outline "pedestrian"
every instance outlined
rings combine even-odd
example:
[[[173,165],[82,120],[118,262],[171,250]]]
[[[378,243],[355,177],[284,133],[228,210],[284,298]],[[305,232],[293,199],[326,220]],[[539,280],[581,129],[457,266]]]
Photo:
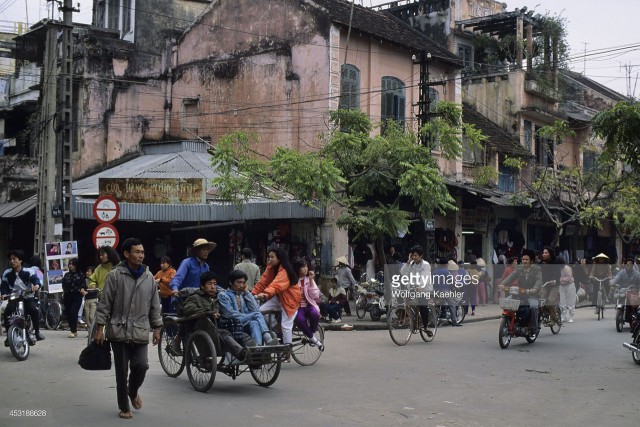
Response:
[[[65,311],[70,330],[68,338],[77,338],[77,329],[78,323],[77,314],[82,304],[83,292],[87,288],[85,275],[79,270],[79,260],[76,258],[71,258],[68,264],[69,271],[64,276],[62,280],[63,299],[64,303]]]
[[[559,293],[560,305],[562,313],[561,321],[570,323],[574,322],[573,318],[575,310],[576,298],[576,291],[572,268],[567,264],[563,257],[557,257],[557,262],[562,265],[559,282]]]
[[[120,262],[120,258],[116,251],[111,246],[101,246],[98,252],[100,263],[89,277],[88,289],[97,289],[100,293],[104,286],[107,274]]]
[[[344,288],[347,295],[347,303],[343,307],[345,312],[344,316],[351,316],[351,311],[348,302],[349,299],[355,300],[355,287],[357,283],[348,264],[348,260],[345,256],[341,256],[335,260],[338,264],[336,272],[336,278],[340,287]]]
[[[241,262],[235,265],[234,270],[239,270],[244,272],[248,276],[247,283],[247,290],[251,292],[256,283],[257,284],[259,280],[261,275],[259,266],[252,261],[253,255],[253,251],[249,248],[244,248],[242,251],[242,258]]]
[[[99,289],[95,287],[89,288],[90,283],[89,278],[93,273],[95,269],[93,266],[88,266],[85,271],[85,282],[86,286],[80,291],[84,297],[84,316],[87,327],[87,332],[88,336],[90,336],[96,311],[99,294]]]
[[[281,310],[281,325],[283,344],[292,344],[292,330],[297,311],[300,305],[301,297],[301,290],[298,284],[298,277],[287,254],[282,248],[275,247],[268,250],[268,264],[266,269],[258,283],[253,289],[252,293],[258,300],[265,301],[260,308],[260,312],[275,310]],[[288,363],[289,357],[283,362]]]
[[[478,300],[478,286],[480,278],[480,270],[477,265],[477,259],[470,262],[466,270],[466,274],[461,271],[458,272],[458,274],[467,275],[471,278],[467,281],[468,284],[466,288],[467,292],[467,313],[470,304],[471,308],[471,315],[474,316]]]
[[[94,340],[99,345],[103,345],[105,338],[104,328],[106,324],[106,337],[109,341],[113,350],[119,411],[118,417],[129,420],[133,417],[129,403],[137,410],[141,409],[143,403],[139,393],[149,366],[148,357],[149,329],[153,329],[153,346],[159,342],[162,323],[161,311],[158,293],[153,277],[148,268],[143,263],[145,251],[142,242],[136,238],[128,238],[122,245],[124,261],[117,265],[107,276],[103,291],[103,295],[97,308],[96,321],[97,326]]]
[[[176,270],[172,266],[172,261],[170,257],[166,256],[161,256],[160,261],[160,269],[153,278],[157,282],[162,310],[163,313],[167,313],[171,312],[171,300],[172,292],[170,286],[171,281],[176,274]]]
[[[487,294],[491,295],[491,285],[490,283],[491,277],[488,273],[486,267],[486,263],[483,258],[479,257],[476,259],[476,263],[480,270],[478,279],[477,292],[477,296],[476,300],[483,306],[485,306],[487,302]]]

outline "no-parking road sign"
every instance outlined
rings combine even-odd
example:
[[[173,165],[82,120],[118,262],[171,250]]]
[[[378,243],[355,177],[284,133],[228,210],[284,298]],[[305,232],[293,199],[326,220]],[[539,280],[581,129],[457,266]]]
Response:
[[[117,230],[110,224],[104,223],[99,225],[94,229],[93,236],[93,241],[96,249],[106,245],[114,248],[118,246],[119,240],[119,234]]]
[[[113,196],[106,195],[98,198],[95,202],[93,206],[93,212],[94,218],[98,221],[102,223],[108,223],[110,224],[114,222],[118,219],[120,212],[120,207],[118,202]]]

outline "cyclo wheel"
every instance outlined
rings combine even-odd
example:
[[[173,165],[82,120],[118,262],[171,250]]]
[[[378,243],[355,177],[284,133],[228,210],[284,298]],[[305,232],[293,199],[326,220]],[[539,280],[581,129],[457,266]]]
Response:
[[[359,296],[357,300],[355,305],[357,318],[361,320],[365,318],[366,312],[366,300],[363,296]]]
[[[438,309],[432,305],[428,305],[429,317],[429,325],[423,325],[422,319],[418,311],[417,315],[418,321],[418,328],[420,332],[420,335],[424,342],[430,342],[434,340],[437,330],[439,321],[438,320]]]
[[[624,327],[624,319],[623,310],[619,308],[616,312],[616,328],[617,332],[622,332]]]
[[[217,369],[217,362],[215,346],[210,336],[204,331],[196,331],[191,334],[186,346],[185,353],[185,364],[190,382],[195,391],[206,392],[210,389],[214,382]]]
[[[56,330],[60,326],[61,320],[62,308],[60,302],[56,300],[49,297],[47,301],[46,311],[45,316],[45,324],[48,329],[52,330]]]
[[[414,315],[413,308],[405,304],[396,304],[391,306],[387,315],[387,324],[390,336],[394,343],[399,346],[404,346],[409,342],[414,328]]]
[[[502,349],[506,349],[510,345],[511,337],[509,329],[509,318],[503,315],[500,325],[499,332],[499,344]]]
[[[294,327],[293,332],[291,355],[298,364],[304,366],[310,366],[316,363],[322,355],[322,351],[318,347],[311,343],[310,339],[296,327]],[[325,344],[324,339],[324,330],[320,325],[317,332],[313,335],[324,345]]]
[[[557,318],[559,323],[555,323],[549,327],[553,335],[558,334],[562,326],[561,321],[561,312],[560,307],[556,306],[552,308],[550,308],[556,311],[556,320]]]
[[[17,360],[22,361],[26,360],[28,358],[30,351],[30,345],[27,339],[23,339],[23,328],[16,324],[10,326],[9,331],[8,329],[7,337],[11,353]]]
[[[271,354],[271,360],[275,360],[275,361],[267,363],[257,366],[250,366],[249,368],[251,375],[258,385],[264,387],[268,387],[275,383],[279,375],[281,367],[281,363],[278,354]],[[264,347],[263,351],[269,348],[268,347]]]
[[[174,353],[172,347],[174,337],[178,334],[178,324],[174,321],[165,319],[160,334],[160,341],[158,345],[158,352],[160,364],[166,374],[171,377],[178,377],[182,372],[185,366],[184,355],[184,351],[180,351],[179,353]]]

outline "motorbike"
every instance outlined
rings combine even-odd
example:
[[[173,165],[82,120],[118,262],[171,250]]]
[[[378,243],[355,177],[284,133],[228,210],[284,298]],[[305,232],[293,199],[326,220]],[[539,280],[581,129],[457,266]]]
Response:
[[[632,353],[632,359],[636,364],[640,365],[640,308],[639,306],[633,316],[632,325],[632,343],[626,343],[628,342],[623,343],[623,347],[629,349]]]
[[[509,297],[500,299],[500,306],[503,310],[501,318],[499,333],[499,343],[501,348],[505,349],[509,346],[510,342],[513,337],[525,337],[528,343],[535,342],[540,332],[540,322],[535,330],[528,326],[531,312],[530,308],[519,307],[521,302],[519,298],[525,298],[530,294],[530,290],[513,286],[508,289]]]
[[[451,311],[450,306],[446,303],[449,301],[439,301],[435,304],[439,306],[438,314],[439,314],[438,320],[440,326],[441,325],[446,322],[453,324],[451,316]],[[461,324],[466,316],[467,312],[466,308],[467,304],[463,296],[458,297],[454,297],[453,300],[454,306],[455,304],[457,324]]]
[[[16,301],[16,309],[9,318],[9,328],[7,334],[7,341],[12,354],[17,360],[22,361],[26,360],[30,353],[30,348],[36,344],[36,339],[30,316],[26,314],[24,306],[24,297],[33,292],[27,291],[17,290],[8,296],[9,301]]]
[[[639,306],[640,301],[637,289],[631,288],[621,288],[613,291],[613,296],[616,300],[615,306],[616,308],[616,318],[615,316],[616,329],[618,332],[622,332],[624,327],[624,323],[628,323],[631,325],[635,310]]]
[[[355,287],[358,295],[355,305],[356,313],[358,319],[363,319],[367,312],[370,314],[371,320],[376,321],[380,320],[381,316],[387,312],[387,305],[384,299],[384,285],[380,279],[381,277],[381,273],[379,273],[377,278],[366,279],[366,273],[361,276],[361,283]]]

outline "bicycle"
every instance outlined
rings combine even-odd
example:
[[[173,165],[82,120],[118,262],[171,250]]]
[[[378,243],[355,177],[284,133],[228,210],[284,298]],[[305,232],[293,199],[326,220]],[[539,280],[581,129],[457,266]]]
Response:
[[[40,321],[44,324],[47,329],[52,330],[58,329],[61,323],[62,306],[58,299],[52,297],[48,291],[44,290],[40,290],[39,295],[39,301],[38,301],[40,316]]]
[[[562,313],[559,305],[557,304],[551,306],[546,304],[547,298],[541,298],[539,301],[540,306],[539,311],[539,325],[549,326],[553,335],[558,334],[562,326]],[[554,280],[543,283],[542,289],[546,287],[546,286],[555,284],[556,280]],[[555,321],[551,321],[551,315],[553,309],[555,312]]]
[[[310,366],[316,363],[324,352],[312,343],[309,337],[308,337],[294,324],[292,331],[292,342],[290,345],[290,355],[300,366]],[[280,310],[271,310],[263,313],[266,319],[267,325],[272,325],[272,319],[275,319],[277,323],[276,329],[280,330]],[[314,335],[315,338],[326,346],[324,335],[324,330],[322,325],[318,325],[318,329]]]
[[[604,305],[607,300],[606,294],[604,293],[603,282],[608,281],[610,278],[599,279],[595,277],[590,277],[590,280],[598,281],[598,290],[596,300],[596,306],[595,310],[598,317],[598,321],[604,318],[604,311],[605,307]]]
[[[419,333],[424,342],[431,342],[435,337],[438,328],[439,308],[432,303],[429,303],[425,306],[428,311],[429,325],[422,325],[422,317],[420,314],[419,306],[410,305],[405,303],[396,303],[389,308],[387,316],[387,324],[392,341],[399,346],[404,346],[409,342],[413,334]]]

